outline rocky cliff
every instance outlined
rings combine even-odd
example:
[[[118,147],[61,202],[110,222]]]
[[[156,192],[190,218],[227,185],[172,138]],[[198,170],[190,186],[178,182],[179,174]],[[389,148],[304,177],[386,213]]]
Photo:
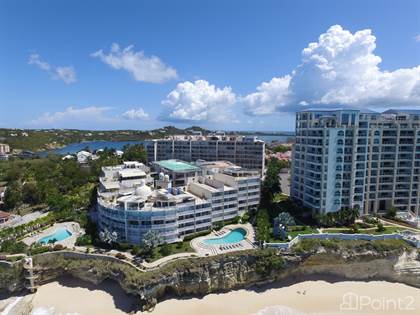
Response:
[[[218,256],[176,261],[154,271],[143,272],[128,264],[112,259],[103,259],[99,257],[69,252],[56,252],[39,255],[34,258],[35,272],[38,276],[38,284],[50,282],[65,274],[91,282],[98,283],[110,279],[117,281],[126,293],[139,297],[139,305],[144,309],[152,309],[158,300],[171,296],[203,295],[215,292],[221,292],[280,281],[299,282],[309,277],[357,280],[384,280],[403,283],[420,288],[420,260],[418,251],[410,248],[386,248],[365,250],[367,248],[330,248],[321,245],[308,251],[293,251],[280,253],[273,250],[253,250]],[[5,276],[6,268],[0,269],[0,275],[7,277],[7,281],[0,280],[0,288],[16,291],[24,288],[25,281],[23,275],[19,270],[19,264],[14,264],[13,275]]]

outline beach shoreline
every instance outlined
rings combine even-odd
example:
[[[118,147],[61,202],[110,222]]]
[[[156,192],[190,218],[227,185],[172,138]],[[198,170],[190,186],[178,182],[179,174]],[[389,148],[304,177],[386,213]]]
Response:
[[[274,283],[258,287],[254,286],[246,289],[234,290],[223,293],[214,293],[202,296],[169,297],[158,303],[152,312],[138,312],[138,298],[127,295],[114,281],[106,281],[99,285],[95,285],[69,277],[63,277],[57,281],[51,282],[40,287],[31,300],[33,315],[42,314],[51,315],[60,314],[109,315],[132,314],[141,315],[145,314],[156,315],[243,315],[318,314],[394,314],[401,315],[418,314],[420,307],[420,289],[403,284],[380,281],[365,282],[361,281],[349,281],[331,277],[311,280],[306,279],[298,282],[289,281],[281,283]],[[350,312],[342,309],[346,302],[345,298],[346,294],[356,294],[356,301],[360,304],[358,309],[354,309]],[[402,303],[407,309],[392,309],[393,301]]]

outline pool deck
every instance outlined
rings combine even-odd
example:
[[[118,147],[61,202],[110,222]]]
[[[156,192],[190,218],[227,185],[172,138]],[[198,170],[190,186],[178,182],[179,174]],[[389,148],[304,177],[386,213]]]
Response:
[[[200,256],[209,256],[227,253],[236,251],[252,249],[255,248],[254,243],[255,239],[255,235],[254,230],[251,224],[247,223],[248,224],[238,224],[225,226],[221,230],[217,231],[213,231],[208,235],[196,238],[191,241],[190,245],[196,252]],[[247,232],[245,239],[239,242],[228,244],[217,245],[213,245],[205,244],[205,240],[223,237],[225,235],[233,230],[238,228],[242,228]]]
[[[60,244],[67,247],[71,247],[75,246],[75,244],[77,237],[84,234],[84,230],[80,228],[80,225],[76,222],[64,222],[62,223],[56,223],[52,226],[38,233],[34,233],[27,237],[22,240],[25,244],[29,246],[34,243],[38,242],[42,238],[48,236],[52,234],[57,230],[61,228],[65,228],[73,234],[64,240],[55,242],[55,244]]]

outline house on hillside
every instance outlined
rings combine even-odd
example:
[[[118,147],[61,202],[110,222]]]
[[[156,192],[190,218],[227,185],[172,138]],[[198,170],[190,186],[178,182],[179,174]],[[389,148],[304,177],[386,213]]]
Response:
[[[4,204],[4,200],[6,188],[4,185],[4,187],[0,187],[0,206]]]
[[[77,153],[77,159],[78,163],[87,163],[92,157],[92,153],[91,153],[87,151],[82,150]]]
[[[8,221],[9,221],[10,217],[11,217],[10,213],[2,211],[0,211],[0,224],[2,224]]]
[[[77,159],[78,163],[82,164],[86,163],[90,160],[96,160],[99,158],[98,156],[87,151],[82,150],[77,153]]]

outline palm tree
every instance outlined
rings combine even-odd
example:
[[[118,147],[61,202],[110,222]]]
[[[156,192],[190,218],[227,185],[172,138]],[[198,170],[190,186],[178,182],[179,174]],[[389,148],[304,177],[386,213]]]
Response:
[[[110,232],[106,227],[103,231],[99,232],[99,237],[102,242],[109,244],[116,243],[118,238],[118,235],[116,231]]]
[[[142,242],[142,244],[146,252],[151,253],[155,247],[156,247],[163,242],[163,239],[159,233],[151,230],[149,230],[144,236]]]

